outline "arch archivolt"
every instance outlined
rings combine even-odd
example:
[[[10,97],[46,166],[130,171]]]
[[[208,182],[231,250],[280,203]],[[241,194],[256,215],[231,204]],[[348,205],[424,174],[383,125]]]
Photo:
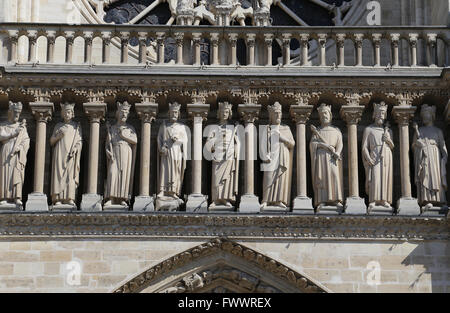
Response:
[[[329,292],[326,288],[307,277],[271,258],[235,242],[221,238],[217,238],[208,242],[187,250],[169,258],[153,266],[114,290],[117,293],[139,292],[144,293],[181,293],[185,292],[194,293],[210,292],[265,293],[273,292],[284,293],[316,293]]]

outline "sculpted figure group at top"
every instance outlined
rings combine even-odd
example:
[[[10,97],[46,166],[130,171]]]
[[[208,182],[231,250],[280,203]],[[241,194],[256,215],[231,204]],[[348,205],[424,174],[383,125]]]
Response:
[[[261,125],[259,136],[259,146],[263,172],[261,210],[287,211],[290,205],[295,140],[289,126],[282,124],[282,106],[277,102],[268,106],[269,125]],[[211,153],[211,201],[210,210],[236,210],[239,192],[239,166],[243,156],[244,142],[239,124],[231,124],[232,105],[227,102],[219,102],[217,114],[218,123],[210,126],[204,148]],[[343,164],[343,137],[341,131],[332,124],[333,116],[331,106],[322,103],[317,109],[320,121],[320,127],[311,126],[312,135],[310,145],[312,184],[314,192],[314,202],[317,212],[329,206],[342,210],[344,201]],[[420,115],[423,127],[413,123],[414,135],[412,146],[414,157],[414,176],[419,204],[426,210],[446,205],[447,176],[446,169],[448,154],[443,133],[440,129],[434,126],[436,107],[425,104],[421,108]],[[179,121],[181,104],[170,103],[168,119],[161,124],[157,138],[157,187],[156,210],[179,210],[183,203],[182,191],[186,168],[190,152],[190,129]],[[362,140],[362,159],[365,171],[365,190],[369,200],[369,212],[376,209],[392,210],[394,174],[393,168],[395,148],[392,131],[387,120],[388,105],[374,102],[373,123],[365,128]],[[131,107],[130,103],[117,103],[116,121],[113,125],[107,124],[107,134],[105,148],[107,158],[104,208],[128,208],[132,199],[138,137],[136,130],[127,122]],[[64,103],[61,107],[61,122],[57,123],[50,138],[50,145],[52,149],[51,172],[51,196],[53,208],[76,208],[77,192],[79,182],[81,154],[83,143],[80,123],[74,121],[74,104]],[[25,170],[30,143],[25,120],[20,121],[23,104],[9,102],[8,121],[0,123],[0,208],[22,208],[22,191],[25,178]]]

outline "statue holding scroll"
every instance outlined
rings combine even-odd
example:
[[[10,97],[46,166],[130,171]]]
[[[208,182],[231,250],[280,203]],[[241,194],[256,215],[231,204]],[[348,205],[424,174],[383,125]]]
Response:
[[[105,189],[105,200],[106,198],[105,208],[115,205],[119,205],[126,208],[128,207],[127,201],[131,199],[133,183],[137,140],[137,134],[133,126],[126,123],[130,112],[130,106],[127,101],[123,103],[117,103],[116,120],[116,124],[112,125],[107,124],[108,131],[105,144],[107,159],[107,179]]]
[[[61,104],[61,114],[63,122],[56,125],[50,140],[50,144],[53,148],[51,184],[51,193],[54,206],[58,206],[65,204],[75,207],[76,192],[79,185],[80,162],[82,145],[82,133],[80,124],[72,120],[74,116],[74,104],[67,104]]]
[[[321,127],[317,129],[312,125],[311,128],[313,133],[310,146],[312,173],[312,180],[315,196],[314,203],[317,208],[317,213],[326,206],[335,206],[340,210],[342,209],[343,195],[343,178],[342,155],[343,143],[341,130],[331,125],[332,119],[332,115],[331,106],[322,103],[318,109]]]
[[[0,205],[5,205],[12,204],[22,208],[22,189],[24,181],[25,168],[27,160],[27,153],[29,148],[30,142],[26,127],[26,120],[19,122],[21,112],[23,107],[21,102],[15,103],[9,101],[8,122],[0,124],[0,140],[1,144],[0,161]]]
[[[388,106],[383,102],[377,104],[375,102],[373,115],[374,123],[366,128],[363,135],[362,144],[362,158],[365,169],[366,179],[365,188],[366,192],[369,197],[369,212],[373,210],[376,206],[380,206],[389,211],[391,211],[393,183],[393,154],[394,144],[392,139],[393,135],[388,123],[384,124],[387,114]]]
[[[448,154],[443,133],[441,130],[434,126],[436,107],[423,104],[421,111],[421,117],[424,126],[419,128],[415,123],[415,133],[412,146],[414,153],[415,179],[419,204],[424,207],[424,211],[431,209],[434,205],[439,206],[446,205],[446,198],[445,193],[447,189],[447,180],[446,165],[448,158]]]

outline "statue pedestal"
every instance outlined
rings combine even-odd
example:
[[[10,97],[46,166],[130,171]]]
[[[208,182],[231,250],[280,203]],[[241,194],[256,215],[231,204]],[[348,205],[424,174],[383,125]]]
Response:
[[[350,197],[346,199],[345,212],[346,214],[353,215],[366,215],[367,213],[367,208],[363,198],[357,197]]]
[[[285,208],[278,206],[273,206],[267,205],[269,206],[262,207],[260,208],[260,212],[263,213],[285,213],[289,212],[289,207]]]
[[[316,214],[323,215],[339,215],[343,213],[344,209],[345,208],[341,205],[319,205],[316,210]]]
[[[64,204],[60,204],[62,205],[52,205],[50,208],[51,211],[56,212],[69,212],[76,211],[77,209],[76,205]]]
[[[209,213],[232,213],[236,211],[234,206],[229,207],[231,206],[220,205],[216,205],[214,206],[210,206],[208,209]]]
[[[397,211],[397,215],[403,215],[410,216],[412,215],[417,216],[421,214],[420,206],[419,205],[417,199],[413,198],[402,198],[398,200],[397,206],[398,210]]]
[[[42,193],[36,192],[28,195],[28,200],[26,203],[25,211],[38,211],[40,212],[45,211],[49,211],[49,209],[47,201],[47,195]]]
[[[180,206],[184,204],[184,201],[180,199],[176,199],[169,197],[157,197],[156,202],[156,211],[166,211],[170,212],[179,211]]]
[[[133,207],[133,211],[142,212],[152,212],[155,210],[154,207],[154,198],[151,196],[136,196],[135,199]]]
[[[103,198],[101,195],[93,194],[83,194],[82,198],[81,207],[81,211],[102,211],[102,205],[101,205]]]
[[[376,205],[372,207],[369,205],[367,213],[370,215],[393,215],[394,211],[395,210],[391,207],[387,207],[379,205]]]
[[[119,211],[127,211],[129,210],[129,206],[127,205],[116,204],[113,204],[109,205],[104,205],[103,207],[103,211],[111,211],[115,212]]]
[[[19,211],[23,211],[23,206],[21,205],[17,205],[14,203],[8,203],[4,204],[1,204],[0,207],[0,213],[3,212],[9,212],[13,211],[15,212]]]
[[[294,201],[292,213],[297,214],[314,214],[314,209],[312,203],[312,199],[307,197],[301,197],[299,196],[294,199]]]
[[[240,204],[239,205],[238,212],[245,213],[259,213],[260,211],[260,205],[258,197],[254,195],[248,194],[241,196]]]
[[[192,194],[188,196],[188,199],[186,205],[186,212],[195,213],[207,213],[208,211],[208,207],[207,196],[200,194]]]
[[[421,209],[421,216],[437,216],[435,217],[441,216],[441,217],[446,215],[448,213],[449,209],[447,205],[443,205],[442,207],[435,206],[431,207],[423,206]]]

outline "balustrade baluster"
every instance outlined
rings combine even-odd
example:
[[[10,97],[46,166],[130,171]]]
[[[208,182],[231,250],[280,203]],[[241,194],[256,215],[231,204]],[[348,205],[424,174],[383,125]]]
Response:
[[[28,62],[35,63],[36,63],[37,59],[36,58],[36,45],[38,36],[36,31],[29,31],[27,35],[29,42],[29,43]]]
[[[184,64],[183,59],[183,47],[184,37],[184,33],[175,33],[175,37],[177,48],[177,55],[176,64],[178,65],[182,65]]]
[[[364,34],[354,34],[355,49],[356,59],[355,66],[363,66],[363,46]]]
[[[233,33],[228,35],[231,48],[231,60],[230,65],[237,65],[237,44],[238,34]]]
[[[194,60],[193,65],[197,65],[197,66],[201,64],[201,54],[200,45],[201,37],[201,33],[193,33],[192,36],[193,36],[194,54]]]
[[[85,32],[83,35],[85,42],[85,48],[84,59],[84,63],[89,64],[93,63],[92,62],[92,49],[93,33],[91,32]]]
[[[266,66],[272,66],[272,46],[274,34],[264,34],[264,40],[266,52]]]
[[[13,63],[17,63],[18,61],[18,46],[19,32],[17,31],[9,31],[9,39],[11,47],[11,54],[10,61]]]
[[[52,31],[50,31],[46,33],[47,41],[47,63],[54,63],[54,53],[56,37],[56,32]]]
[[[247,34],[247,39],[246,37],[247,42],[248,64],[250,66],[254,66],[255,64],[255,52],[256,38],[256,34],[249,33],[251,34]]]
[[[427,62],[430,67],[434,67],[437,66],[436,57],[436,48],[437,38],[437,34],[427,34]]]
[[[417,66],[417,46],[418,34],[414,33],[415,34],[409,34],[410,47],[411,51],[411,58],[410,65],[413,67]]]
[[[345,42],[346,34],[336,34],[336,41],[337,55],[338,61],[337,59],[338,66],[342,67],[345,66],[345,54],[344,56],[345,48]]]
[[[66,64],[71,64],[73,60],[73,50],[74,36],[74,32],[65,32],[64,34],[66,42],[66,46],[65,61]]]

